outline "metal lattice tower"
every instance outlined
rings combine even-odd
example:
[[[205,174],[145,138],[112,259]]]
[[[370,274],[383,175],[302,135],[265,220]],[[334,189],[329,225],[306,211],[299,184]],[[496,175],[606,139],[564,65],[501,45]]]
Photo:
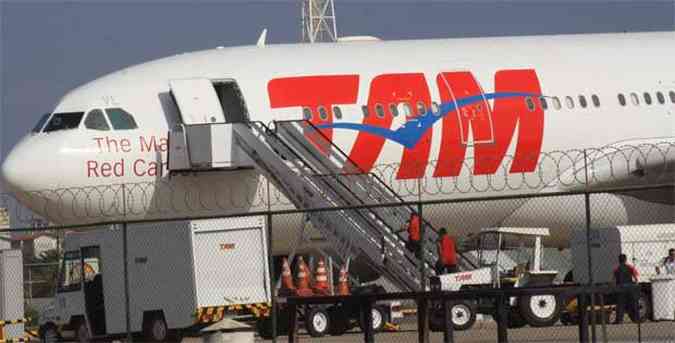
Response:
[[[311,43],[320,42],[336,42],[338,38],[337,33],[337,27],[333,0],[301,0],[302,4],[302,41]]]

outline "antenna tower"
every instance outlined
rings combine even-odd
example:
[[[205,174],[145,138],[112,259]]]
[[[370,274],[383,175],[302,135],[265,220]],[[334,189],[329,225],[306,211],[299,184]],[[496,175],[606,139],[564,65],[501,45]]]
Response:
[[[320,42],[336,42],[338,37],[334,5],[333,0],[301,0],[302,6],[302,41],[311,43]]]

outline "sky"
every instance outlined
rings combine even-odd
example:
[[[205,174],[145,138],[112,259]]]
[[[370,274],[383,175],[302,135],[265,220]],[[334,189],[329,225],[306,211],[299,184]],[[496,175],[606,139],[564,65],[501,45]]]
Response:
[[[146,1],[135,2],[125,1],[0,1],[0,162],[13,145],[34,126],[41,114],[49,112],[64,93],[78,85],[126,66],[182,52],[225,46],[254,45],[263,27],[268,29],[268,44],[296,42],[300,39],[300,0]],[[675,30],[675,0],[616,0],[610,1],[588,0],[501,0],[497,1],[479,0],[364,0],[335,0],[339,35],[374,35],[386,40],[479,36]]]

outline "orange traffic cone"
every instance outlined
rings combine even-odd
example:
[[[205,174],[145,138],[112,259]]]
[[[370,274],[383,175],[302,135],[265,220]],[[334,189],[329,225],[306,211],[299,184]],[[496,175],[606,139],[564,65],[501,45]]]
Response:
[[[315,275],[314,279],[315,281],[313,287],[315,293],[321,295],[330,295],[330,286],[328,282],[328,276],[325,264],[323,258],[321,258],[318,263],[317,267],[315,271]]]
[[[339,279],[338,283],[337,290],[338,295],[347,296],[345,295],[350,295],[349,283],[347,270],[345,266],[343,266],[340,270]]]
[[[309,274],[309,269],[301,255],[298,259],[298,270],[296,284],[296,289],[297,295],[302,296],[312,296],[313,293],[310,287]]]
[[[279,296],[292,296],[296,295],[296,290],[293,281],[292,274],[290,266],[286,257],[284,257],[282,267],[282,278],[281,287],[279,290]]]

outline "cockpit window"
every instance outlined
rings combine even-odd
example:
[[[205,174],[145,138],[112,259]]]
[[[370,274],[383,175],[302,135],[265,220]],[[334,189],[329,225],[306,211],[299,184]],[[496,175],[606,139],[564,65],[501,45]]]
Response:
[[[70,112],[66,113],[56,113],[52,116],[47,125],[42,132],[50,132],[59,130],[63,130],[74,129],[78,127],[84,115],[84,112]]]
[[[42,129],[49,118],[51,114],[52,113],[47,113],[41,116],[41,117],[35,126],[32,130],[33,133],[39,133]]]
[[[135,129],[138,127],[132,115],[120,108],[110,108],[105,110],[106,111],[110,120],[111,124],[115,130],[126,130]]]
[[[94,130],[106,131],[110,130],[109,126],[102,111],[98,109],[94,109],[88,113],[84,123],[86,128]]]

